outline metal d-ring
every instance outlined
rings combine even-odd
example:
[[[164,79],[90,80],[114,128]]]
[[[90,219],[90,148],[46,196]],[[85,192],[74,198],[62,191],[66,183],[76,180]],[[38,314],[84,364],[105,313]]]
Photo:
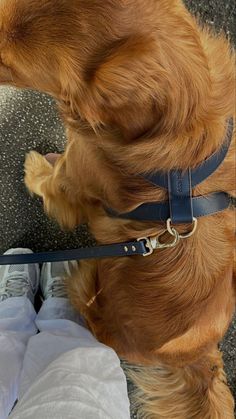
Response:
[[[181,239],[185,239],[190,237],[195,233],[197,228],[198,222],[197,218],[193,217],[193,226],[192,230],[184,234],[180,234],[178,233],[179,238]],[[173,236],[177,235],[176,234],[176,230],[171,224],[171,219],[170,217],[167,221],[167,231]]]

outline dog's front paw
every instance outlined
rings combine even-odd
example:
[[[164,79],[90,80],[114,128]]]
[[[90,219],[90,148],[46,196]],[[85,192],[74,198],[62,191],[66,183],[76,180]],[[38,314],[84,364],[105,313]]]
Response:
[[[46,160],[44,156],[34,151],[32,151],[27,154],[24,166],[25,174],[25,179],[24,177],[25,184],[31,194],[36,194],[42,197],[42,185],[49,176],[51,176],[53,169],[52,165]]]

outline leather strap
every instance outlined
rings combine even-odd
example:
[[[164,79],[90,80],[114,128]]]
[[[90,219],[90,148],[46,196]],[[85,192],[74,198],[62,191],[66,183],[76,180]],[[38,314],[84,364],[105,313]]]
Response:
[[[161,203],[147,203],[142,205],[138,207],[134,210],[128,213],[119,214],[114,211],[110,209],[105,210],[112,216],[123,219],[127,219],[141,221],[147,221],[166,222],[170,217],[170,209],[169,200]],[[221,192],[211,194],[192,198],[193,213],[193,217],[198,218],[220,212],[226,209],[230,206],[231,200],[230,196],[227,193]]]
[[[70,250],[64,250],[49,252],[40,253],[8,255],[0,255],[0,265],[8,265],[29,264],[51,262],[68,261],[73,260],[92,259],[114,257],[130,256],[141,255],[143,256],[150,252],[146,247],[146,241],[144,238],[143,240],[137,241],[114,244],[108,245],[98,246],[87,248],[74,249]]]
[[[192,196],[191,175],[191,171],[187,170],[184,174],[181,170],[171,171],[168,175],[168,191],[169,195],[170,217],[173,224],[187,223],[191,224],[193,221],[193,211]]]

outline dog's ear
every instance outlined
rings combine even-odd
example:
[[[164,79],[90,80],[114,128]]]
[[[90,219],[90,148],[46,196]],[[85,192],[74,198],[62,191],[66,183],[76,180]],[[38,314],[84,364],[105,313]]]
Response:
[[[142,37],[130,37],[110,52],[106,50],[105,59],[102,53],[99,62],[95,62],[82,71],[80,66],[74,67],[74,71],[68,70],[67,83],[64,79],[65,92],[64,96],[75,119],[78,116],[88,121],[92,126],[109,125],[120,128],[124,138],[132,140],[148,133],[173,133],[186,127],[186,122],[191,123],[193,118],[197,118],[201,111],[199,104],[207,102],[200,97],[206,95],[208,91],[209,80],[206,72],[202,71],[201,77],[197,76],[198,65],[202,57],[196,57],[195,61],[190,61],[192,66],[196,65],[196,69],[192,69],[179,51],[163,51],[159,44],[157,39],[146,35]],[[189,54],[194,54],[190,49]]]
[[[90,91],[96,108],[98,113],[98,117],[103,123],[119,127],[126,138],[129,139],[136,138],[151,129],[158,121],[161,117],[161,110],[158,105],[163,102],[165,94],[164,87],[166,77],[165,71],[158,62],[154,53],[157,49],[156,40],[145,37],[143,38],[130,39],[118,48],[103,62],[99,65],[90,81]]]
[[[100,125],[109,125],[120,129],[126,138],[137,137],[151,128],[154,122],[153,114],[157,118],[156,102],[164,102],[163,81],[165,78],[165,71],[158,63],[152,55],[152,50],[156,50],[155,40],[145,38],[141,39],[131,39],[118,42],[118,46],[112,45],[111,50],[107,50],[98,57],[87,64],[86,69],[82,71],[81,66],[76,60],[71,60],[71,67],[65,62],[66,71],[64,72],[62,85],[64,90],[62,97],[66,105],[69,106],[72,118],[79,117],[87,121],[95,128]],[[156,93],[156,89],[157,82],[159,86],[158,93]]]

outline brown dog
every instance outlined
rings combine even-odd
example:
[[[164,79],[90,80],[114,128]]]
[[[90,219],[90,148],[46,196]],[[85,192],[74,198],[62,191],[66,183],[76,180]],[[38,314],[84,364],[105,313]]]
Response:
[[[119,212],[127,212],[146,202],[164,201],[167,193],[136,175],[149,171],[194,168],[219,148],[225,137],[226,121],[234,113],[234,57],[226,40],[198,26],[179,0],[2,0],[0,6],[0,50],[1,54],[0,81],[22,88],[28,87],[47,92],[57,99],[67,130],[68,144],[66,150],[53,167],[45,158],[35,152],[28,154],[25,165],[26,185],[30,191],[42,196],[46,210],[64,227],[72,228],[82,221],[87,221],[98,242],[102,244],[120,242],[146,236],[158,235],[166,231],[163,223],[137,222],[109,217],[103,208],[108,206]],[[127,366],[128,372],[137,385],[135,401],[140,406],[139,417],[178,419],[233,419],[233,400],[226,383],[217,344],[227,330],[235,305],[233,286],[234,212],[231,208],[221,213],[201,218],[196,233],[173,248],[156,251],[150,257],[117,258],[81,263],[80,270],[69,284],[69,294],[74,305],[85,315],[92,330],[99,340],[113,347],[121,357],[140,366],[133,368]],[[218,191],[235,193],[234,163],[235,149],[232,141],[227,157],[217,171],[193,191],[196,196]],[[175,227],[181,232],[188,230],[188,225]]]

